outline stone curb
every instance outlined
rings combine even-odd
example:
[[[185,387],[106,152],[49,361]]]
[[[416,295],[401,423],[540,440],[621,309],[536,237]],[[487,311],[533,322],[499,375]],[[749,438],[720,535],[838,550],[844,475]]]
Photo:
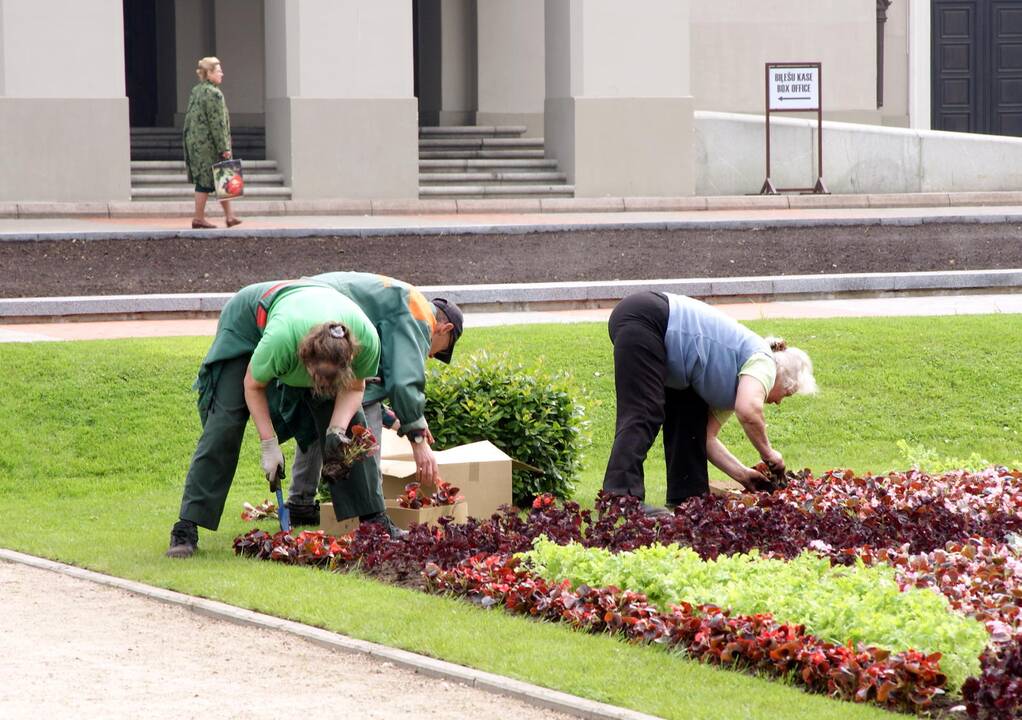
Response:
[[[240,203],[250,215],[392,215],[469,214],[481,212],[531,213],[651,211],[733,210],[824,208],[884,208],[1022,205],[1022,191],[1002,191],[921,192],[817,195],[785,194],[771,196],[751,195],[654,197],[490,198],[485,200],[444,198],[276,200],[243,199]],[[63,202],[33,201],[0,203],[0,218],[32,218],[103,217],[110,218],[189,217],[194,209],[190,200],[177,201],[119,201]],[[219,209],[211,208],[211,215],[219,215]]]
[[[334,650],[362,654],[397,665],[415,672],[464,684],[490,693],[513,697],[531,705],[593,720],[657,720],[654,716],[590,700],[497,675],[374,643],[356,639],[321,629],[230,605],[103,574],[6,549],[0,548],[0,559],[123,590],[167,604],[186,608],[201,614],[235,623],[285,632]]]
[[[458,303],[469,312],[487,309],[517,310],[533,304],[566,304],[583,307],[611,303],[639,290],[655,290],[709,299],[735,297],[831,296],[854,293],[870,294],[1022,288],[1022,269],[877,273],[714,278],[666,279],[623,281],[595,281],[429,286],[419,288],[427,296],[440,295]],[[184,293],[130,295],[16,298],[0,298],[0,318],[32,318],[144,314],[149,313],[187,313],[193,315],[218,313],[233,293]]]
[[[489,223],[471,224],[359,227],[248,228],[244,230],[220,228],[205,230],[161,230],[43,231],[24,233],[0,233],[0,242],[63,241],[80,240],[163,240],[179,238],[216,240],[243,237],[286,239],[317,237],[366,237],[476,235],[520,235],[538,233],[559,233],[589,231],[609,231],[740,230],[774,228],[874,226],[917,226],[929,224],[995,224],[1022,221],[1022,211],[1000,214],[944,215],[892,217],[788,218],[729,219],[598,222]]]

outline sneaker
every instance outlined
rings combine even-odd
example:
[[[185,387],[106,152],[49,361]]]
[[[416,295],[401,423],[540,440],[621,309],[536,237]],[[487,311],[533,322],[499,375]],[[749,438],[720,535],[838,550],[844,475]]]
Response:
[[[293,503],[289,501],[284,504],[289,512],[289,516],[292,526],[320,526],[320,508],[318,500],[308,504],[304,503]]]
[[[174,524],[171,533],[170,545],[165,554],[166,557],[182,559],[190,557],[196,552],[198,541],[197,525],[193,522],[185,520],[180,520]]]
[[[385,512],[381,512],[361,520],[361,522],[377,524],[383,528],[388,534],[391,539],[400,539],[405,537],[410,533],[406,530],[402,529],[395,525],[389,516]]]

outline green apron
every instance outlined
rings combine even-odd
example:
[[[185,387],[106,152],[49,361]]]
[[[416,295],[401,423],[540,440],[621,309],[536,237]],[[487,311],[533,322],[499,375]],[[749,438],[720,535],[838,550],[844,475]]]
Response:
[[[267,313],[275,300],[283,293],[302,287],[324,286],[312,279],[284,283],[268,282],[247,286],[230,299],[221,313],[215,338],[201,365],[193,388],[198,391],[198,408],[203,429],[186,478],[179,517],[212,530],[217,529],[237,466],[242,442],[249,415],[244,396],[244,378],[251,356],[260,340]],[[324,437],[334,405],[333,398],[316,398],[308,388],[291,387],[274,380],[266,388],[272,423],[280,443],[293,437],[303,450]],[[374,488],[358,491],[353,487],[347,489],[357,514],[366,514],[361,509],[367,504],[376,506]],[[352,421],[366,423],[360,411]]]

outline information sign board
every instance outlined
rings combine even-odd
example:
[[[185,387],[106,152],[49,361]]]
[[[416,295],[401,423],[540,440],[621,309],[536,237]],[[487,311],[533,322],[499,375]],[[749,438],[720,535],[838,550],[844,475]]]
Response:
[[[820,67],[816,65],[808,65],[803,67],[791,66],[774,66],[768,68],[768,88],[769,110],[774,111],[799,111],[820,109]]]

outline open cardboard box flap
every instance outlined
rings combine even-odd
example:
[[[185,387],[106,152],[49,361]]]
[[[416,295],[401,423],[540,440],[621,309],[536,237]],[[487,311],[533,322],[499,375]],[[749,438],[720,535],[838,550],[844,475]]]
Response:
[[[452,485],[458,487],[468,504],[469,513],[477,517],[486,518],[501,506],[512,502],[511,481],[512,459],[489,441],[480,441],[435,453],[441,478]],[[401,454],[381,459],[384,498],[395,499],[403,493],[405,485],[415,480],[416,464],[411,460],[410,445],[402,440],[409,449],[408,455]],[[430,494],[436,487],[424,486],[422,490]]]

